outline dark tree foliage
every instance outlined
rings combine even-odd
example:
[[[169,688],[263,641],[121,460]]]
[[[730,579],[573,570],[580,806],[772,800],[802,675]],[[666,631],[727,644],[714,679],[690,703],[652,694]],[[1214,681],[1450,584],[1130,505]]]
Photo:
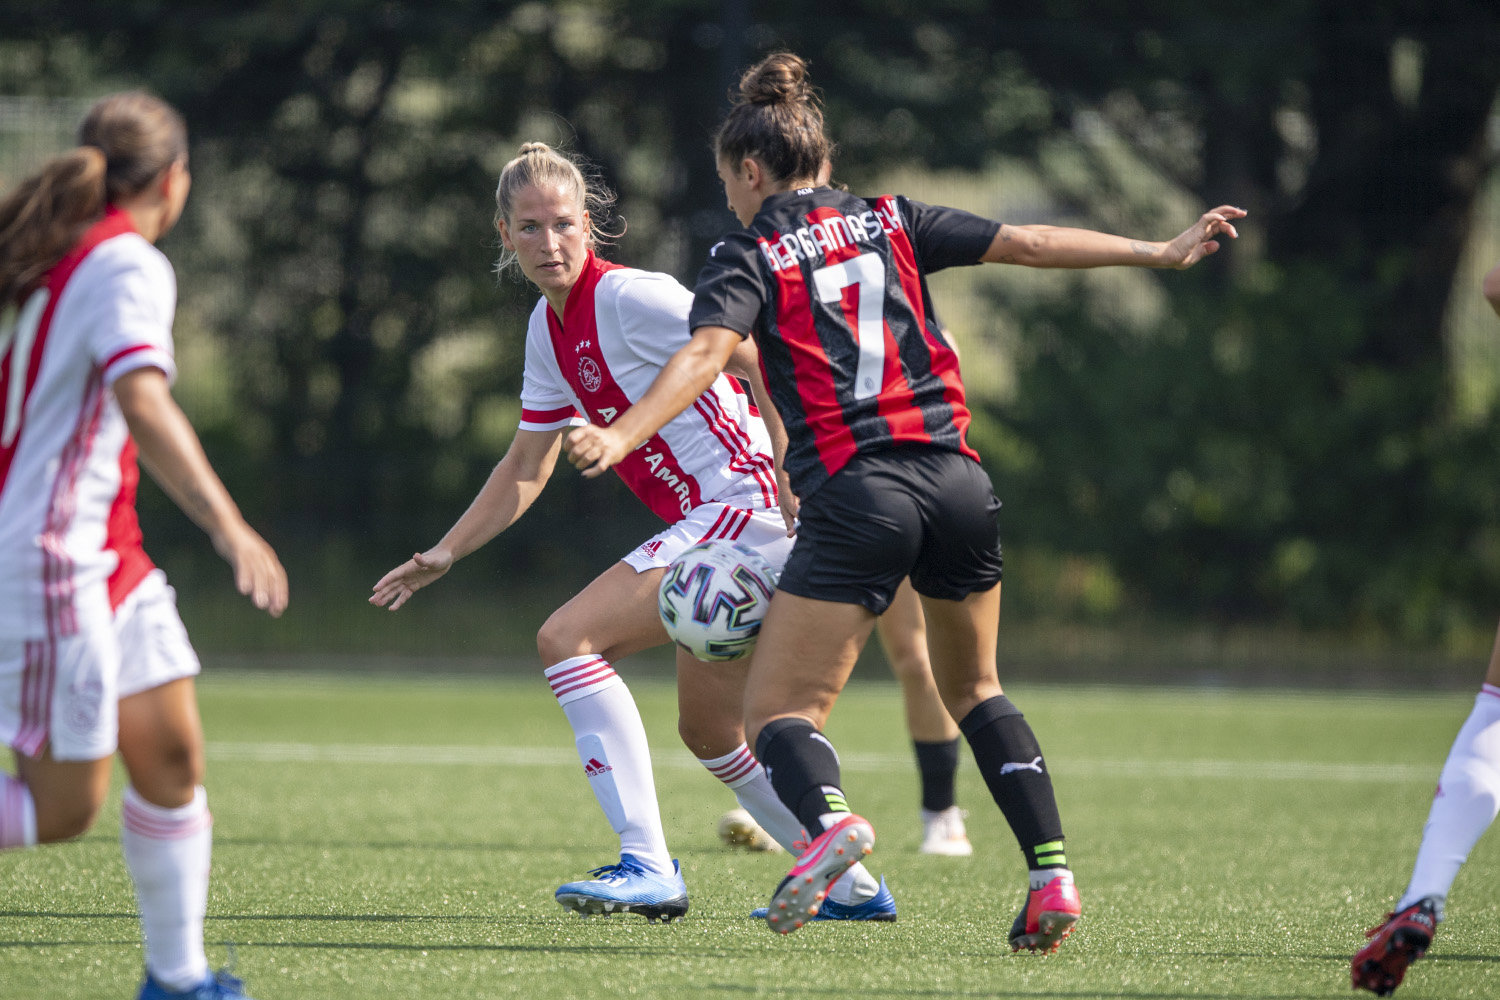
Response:
[[[187,317],[222,339],[236,418],[204,428],[239,497],[283,538],[412,547],[449,524],[506,445],[519,381],[521,332],[534,295],[494,276],[493,181],[518,142],[539,137],[585,153],[618,191],[630,229],[612,257],[692,279],[707,247],[730,226],[707,144],[741,68],[770,49],[790,48],[811,58],[839,149],[838,175],[857,189],[897,165],[981,171],[1003,156],[1041,164],[1049,219],[1158,237],[1182,229],[1181,204],[1239,203],[1253,212],[1240,243],[1195,271],[1160,276],[1166,318],[1144,327],[1101,299],[1096,286],[1061,274],[1037,301],[996,303],[1021,328],[1017,395],[981,413],[980,437],[1008,445],[989,461],[1007,504],[1007,541],[1102,559],[1141,605],[1228,620],[1282,616],[1430,638],[1500,601],[1492,427],[1452,419],[1443,328],[1458,267],[1496,151],[1486,130],[1500,86],[1500,8],[1485,0],[1273,0],[1253,5],[1053,0],[847,0],[816,5],[775,0],[596,0],[577,3],[207,2],[14,0],[0,11],[0,48],[30,70],[0,68],[4,86],[35,94],[76,94],[144,84],[180,106],[190,121],[198,189],[182,232],[171,236]],[[559,473],[560,520],[636,509],[620,489]],[[548,521],[520,541],[535,564],[562,557],[541,543]],[[616,552],[651,522],[631,514],[604,547]],[[1161,197],[1142,197],[1129,172],[1148,173]]]

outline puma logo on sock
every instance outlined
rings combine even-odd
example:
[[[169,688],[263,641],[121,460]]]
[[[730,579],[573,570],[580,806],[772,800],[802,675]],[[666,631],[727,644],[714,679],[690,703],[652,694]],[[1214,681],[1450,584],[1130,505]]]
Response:
[[[1012,762],[1002,765],[1000,772],[1002,776],[1008,774],[1025,770],[1030,770],[1040,774],[1044,773],[1043,769],[1041,765],[1042,758],[1039,754],[1030,763],[1018,762]]]

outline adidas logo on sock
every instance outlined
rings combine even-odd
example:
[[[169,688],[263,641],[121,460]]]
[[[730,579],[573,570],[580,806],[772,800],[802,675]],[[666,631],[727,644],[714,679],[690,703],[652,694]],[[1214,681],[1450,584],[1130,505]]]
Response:
[[[607,764],[600,761],[596,758],[590,758],[584,765],[585,772],[590,778],[600,776],[613,770],[612,765]]]

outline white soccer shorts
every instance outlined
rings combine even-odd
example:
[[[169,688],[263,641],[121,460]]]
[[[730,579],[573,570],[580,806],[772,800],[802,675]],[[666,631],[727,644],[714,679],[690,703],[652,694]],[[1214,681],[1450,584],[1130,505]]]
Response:
[[[758,552],[778,574],[791,551],[794,539],[786,536],[786,526],[779,509],[747,509],[716,502],[701,504],[686,517],[653,536],[621,560],[640,572],[666,567],[685,549],[700,542],[721,538],[735,541]]]
[[[200,665],[176,608],[175,592],[159,569],[147,575],[115,612],[112,622],[90,627],[86,622],[77,634],[60,639],[0,640],[0,741],[33,758],[48,744],[54,760],[95,760],[112,755],[117,746],[118,700],[200,672]]]

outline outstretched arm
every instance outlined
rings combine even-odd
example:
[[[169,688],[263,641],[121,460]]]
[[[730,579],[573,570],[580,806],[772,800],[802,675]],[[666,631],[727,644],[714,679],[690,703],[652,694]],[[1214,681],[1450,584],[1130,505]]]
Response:
[[[145,367],[124,374],[113,385],[113,392],[139,450],[141,461],[155,480],[185,514],[208,534],[217,552],[232,566],[237,590],[251,599],[257,607],[279,618],[289,602],[287,575],[273,549],[248,525],[212,467],[193,428],[173,398],[166,375],[157,368]]]
[[[541,492],[555,467],[563,431],[518,431],[509,448],[467,510],[437,544],[425,552],[419,553],[386,574],[374,585],[370,603],[396,611],[417,591],[443,576],[454,562],[477,549],[517,521]]]
[[[1184,269],[1220,249],[1219,237],[1238,238],[1233,221],[1247,216],[1243,209],[1225,205],[1207,212],[1191,227],[1170,241],[1156,242],[1137,240],[1090,230],[1039,225],[1023,226],[1002,225],[989,248],[981,259],[986,262],[1015,264],[1043,268],[1088,268],[1118,265]]]
[[[590,478],[602,474],[657,432],[705,391],[726,365],[743,338],[739,333],[724,327],[707,326],[694,329],[692,339],[670,358],[644,396],[625,411],[608,427],[589,425],[575,429],[567,441],[568,460]]]
[[[1500,264],[1496,264],[1485,276],[1482,282],[1482,292],[1498,315],[1500,315]]]

